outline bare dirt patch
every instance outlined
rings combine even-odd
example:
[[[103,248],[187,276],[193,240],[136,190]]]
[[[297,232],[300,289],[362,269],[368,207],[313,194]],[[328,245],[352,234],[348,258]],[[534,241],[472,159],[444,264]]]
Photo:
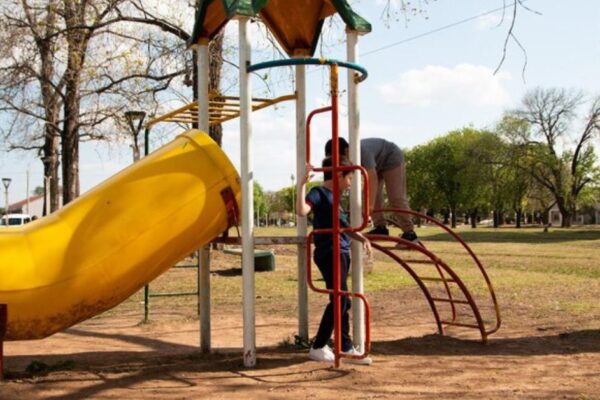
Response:
[[[213,282],[213,354],[201,354],[198,348],[199,328],[195,310],[195,298],[153,300],[150,324],[140,324],[143,312],[139,296],[109,312],[44,340],[5,343],[7,379],[0,384],[0,399],[176,399],[199,398],[222,399],[239,398],[264,400],[285,398],[482,399],[510,398],[523,399],[600,399],[600,310],[597,306],[598,280],[568,275],[557,281],[549,277],[547,285],[539,285],[537,272],[521,271],[505,264],[511,262],[505,257],[495,265],[494,254],[502,254],[502,248],[480,247],[481,253],[488,252],[503,314],[503,326],[484,346],[477,341],[477,336],[457,329],[450,331],[448,336],[438,336],[431,313],[420,292],[413,286],[401,286],[392,290],[379,290],[369,295],[372,308],[373,365],[369,366],[343,365],[338,369],[308,360],[305,349],[294,347],[293,337],[297,330],[295,300],[278,297],[277,287],[293,287],[293,251],[287,250],[278,255],[278,272],[258,275],[257,282],[271,281],[275,288],[260,286],[257,291],[257,328],[258,364],[254,369],[244,368],[242,362],[242,314],[235,272],[240,260],[215,254]],[[311,293],[311,333],[316,329],[324,299]]]

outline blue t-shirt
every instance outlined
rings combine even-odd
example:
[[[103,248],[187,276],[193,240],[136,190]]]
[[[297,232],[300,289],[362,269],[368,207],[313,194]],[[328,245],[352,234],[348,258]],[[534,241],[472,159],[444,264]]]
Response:
[[[313,215],[313,229],[328,229],[332,228],[333,216],[333,194],[329,189],[322,186],[318,186],[311,189],[306,196],[306,201],[311,207]],[[333,251],[333,245],[332,234],[314,234],[313,239],[315,246],[314,254],[315,258],[319,258]],[[350,239],[347,234],[343,233],[340,236],[340,253],[350,253]],[[339,215],[340,221],[340,227],[349,227],[347,216],[340,205],[340,211]]]

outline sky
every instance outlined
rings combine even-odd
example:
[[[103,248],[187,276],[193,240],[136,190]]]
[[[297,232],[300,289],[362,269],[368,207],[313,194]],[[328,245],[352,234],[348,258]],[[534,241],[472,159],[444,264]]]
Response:
[[[590,96],[600,95],[600,4],[595,0],[527,0],[523,3],[534,12],[519,8],[513,33],[525,50],[526,54],[513,42],[509,42],[505,61],[496,74],[510,20],[508,13],[502,21],[502,11],[495,11],[503,6],[504,0],[439,0],[422,4],[425,13],[385,23],[382,19],[383,0],[361,0],[353,8],[373,25],[373,32],[359,38],[359,63],[368,70],[369,76],[359,87],[361,137],[383,137],[406,149],[425,143],[452,130],[468,126],[479,128],[493,127],[504,111],[517,108],[526,91],[536,87],[555,87],[582,90]],[[290,185],[295,174],[295,114],[293,103],[257,112],[252,115],[254,177],[265,190],[276,190]],[[87,143],[81,147],[81,187],[84,192],[129,165],[133,156],[128,146]],[[30,191],[43,183],[41,163],[33,154],[0,152],[0,176],[13,179],[9,190],[10,204],[26,198],[28,170]],[[324,68],[310,67],[307,71],[307,111],[328,104],[327,73]],[[327,43],[316,56],[345,60],[344,33],[338,25],[325,28]],[[235,121],[224,124],[223,148],[235,166],[239,168],[239,125]],[[315,119],[313,149],[316,161],[322,157],[322,148],[329,135],[329,117],[322,116]],[[294,90],[291,75],[286,72],[273,75],[275,95],[290,93]],[[343,92],[340,101],[341,135],[347,135],[347,96]],[[273,53],[257,38],[255,62],[266,60]],[[263,83],[255,78],[252,85],[255,96],[265,96]],[[236,40],[234,27],[229,27],[232,42]],[[341,88],[345,86],[345,74],[341,74]],[[173,126],[172,133],[181,132]]]

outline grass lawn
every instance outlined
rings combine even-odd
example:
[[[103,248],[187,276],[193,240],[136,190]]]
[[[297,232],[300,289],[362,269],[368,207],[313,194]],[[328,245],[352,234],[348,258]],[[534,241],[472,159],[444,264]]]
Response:
[[[459,227],[456,231],[469,245],[481,261],[490,277],[504,315],[527,310],[533,316],[560,315],[578,322],[592,316],[600,316],[600,306],[595,295],[600,292],[600,227],[578,227],[567,229],[551,229],[545,234],[541,228],[481,228]],[[271,246],[276,256],[276,271],[255,273],[257,311],[264,310],[288,317],[295,316],[297,291],[296,246]],[[491,310],[487,289],[480,273],[461,247],[439,228],[421,227],[416,230],[426,246],[453,268],[467,285],[483,309]],[[241,258],[212,251],[212,304],[217,309],[240,309],[242,295]],[[365,276],[365,291],[369,296],[417,287],[411,277],[396,263],[378,253],[373,271]],[[196,269],[173,269],[150,284],[151,293],[172,292],[192,292],[196,290]],[[194,319],[196,307],[196,296],[151,298],[150,311],[166,307]],[[109,314],[123,311],[143,313],[141,291]],[[256,228],[256,236],[295,236],[295,228]],[[315,267],[313,275],[316,279],[320,277]],[[421,275],[432,275],[423,271]]]

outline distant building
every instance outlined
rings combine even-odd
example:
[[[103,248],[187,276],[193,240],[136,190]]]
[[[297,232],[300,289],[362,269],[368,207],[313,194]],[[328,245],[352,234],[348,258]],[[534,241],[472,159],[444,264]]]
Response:
[[[8,213],[19,213],[28,214],[31,216],[42,217],[44,209],[44,195],[35,195],[21,201],[8,205]],[[62,196],[59,196],[59,205],[62,206]]]
[[[596,224],[600,224],[600,202],[594,207],[587,207],[583,210],[578,211],[576,216],[572,220],[572,225]],[[553,226],[562,226],[562,215],[556,203],[548,212],[548,219],[549,223]]]

